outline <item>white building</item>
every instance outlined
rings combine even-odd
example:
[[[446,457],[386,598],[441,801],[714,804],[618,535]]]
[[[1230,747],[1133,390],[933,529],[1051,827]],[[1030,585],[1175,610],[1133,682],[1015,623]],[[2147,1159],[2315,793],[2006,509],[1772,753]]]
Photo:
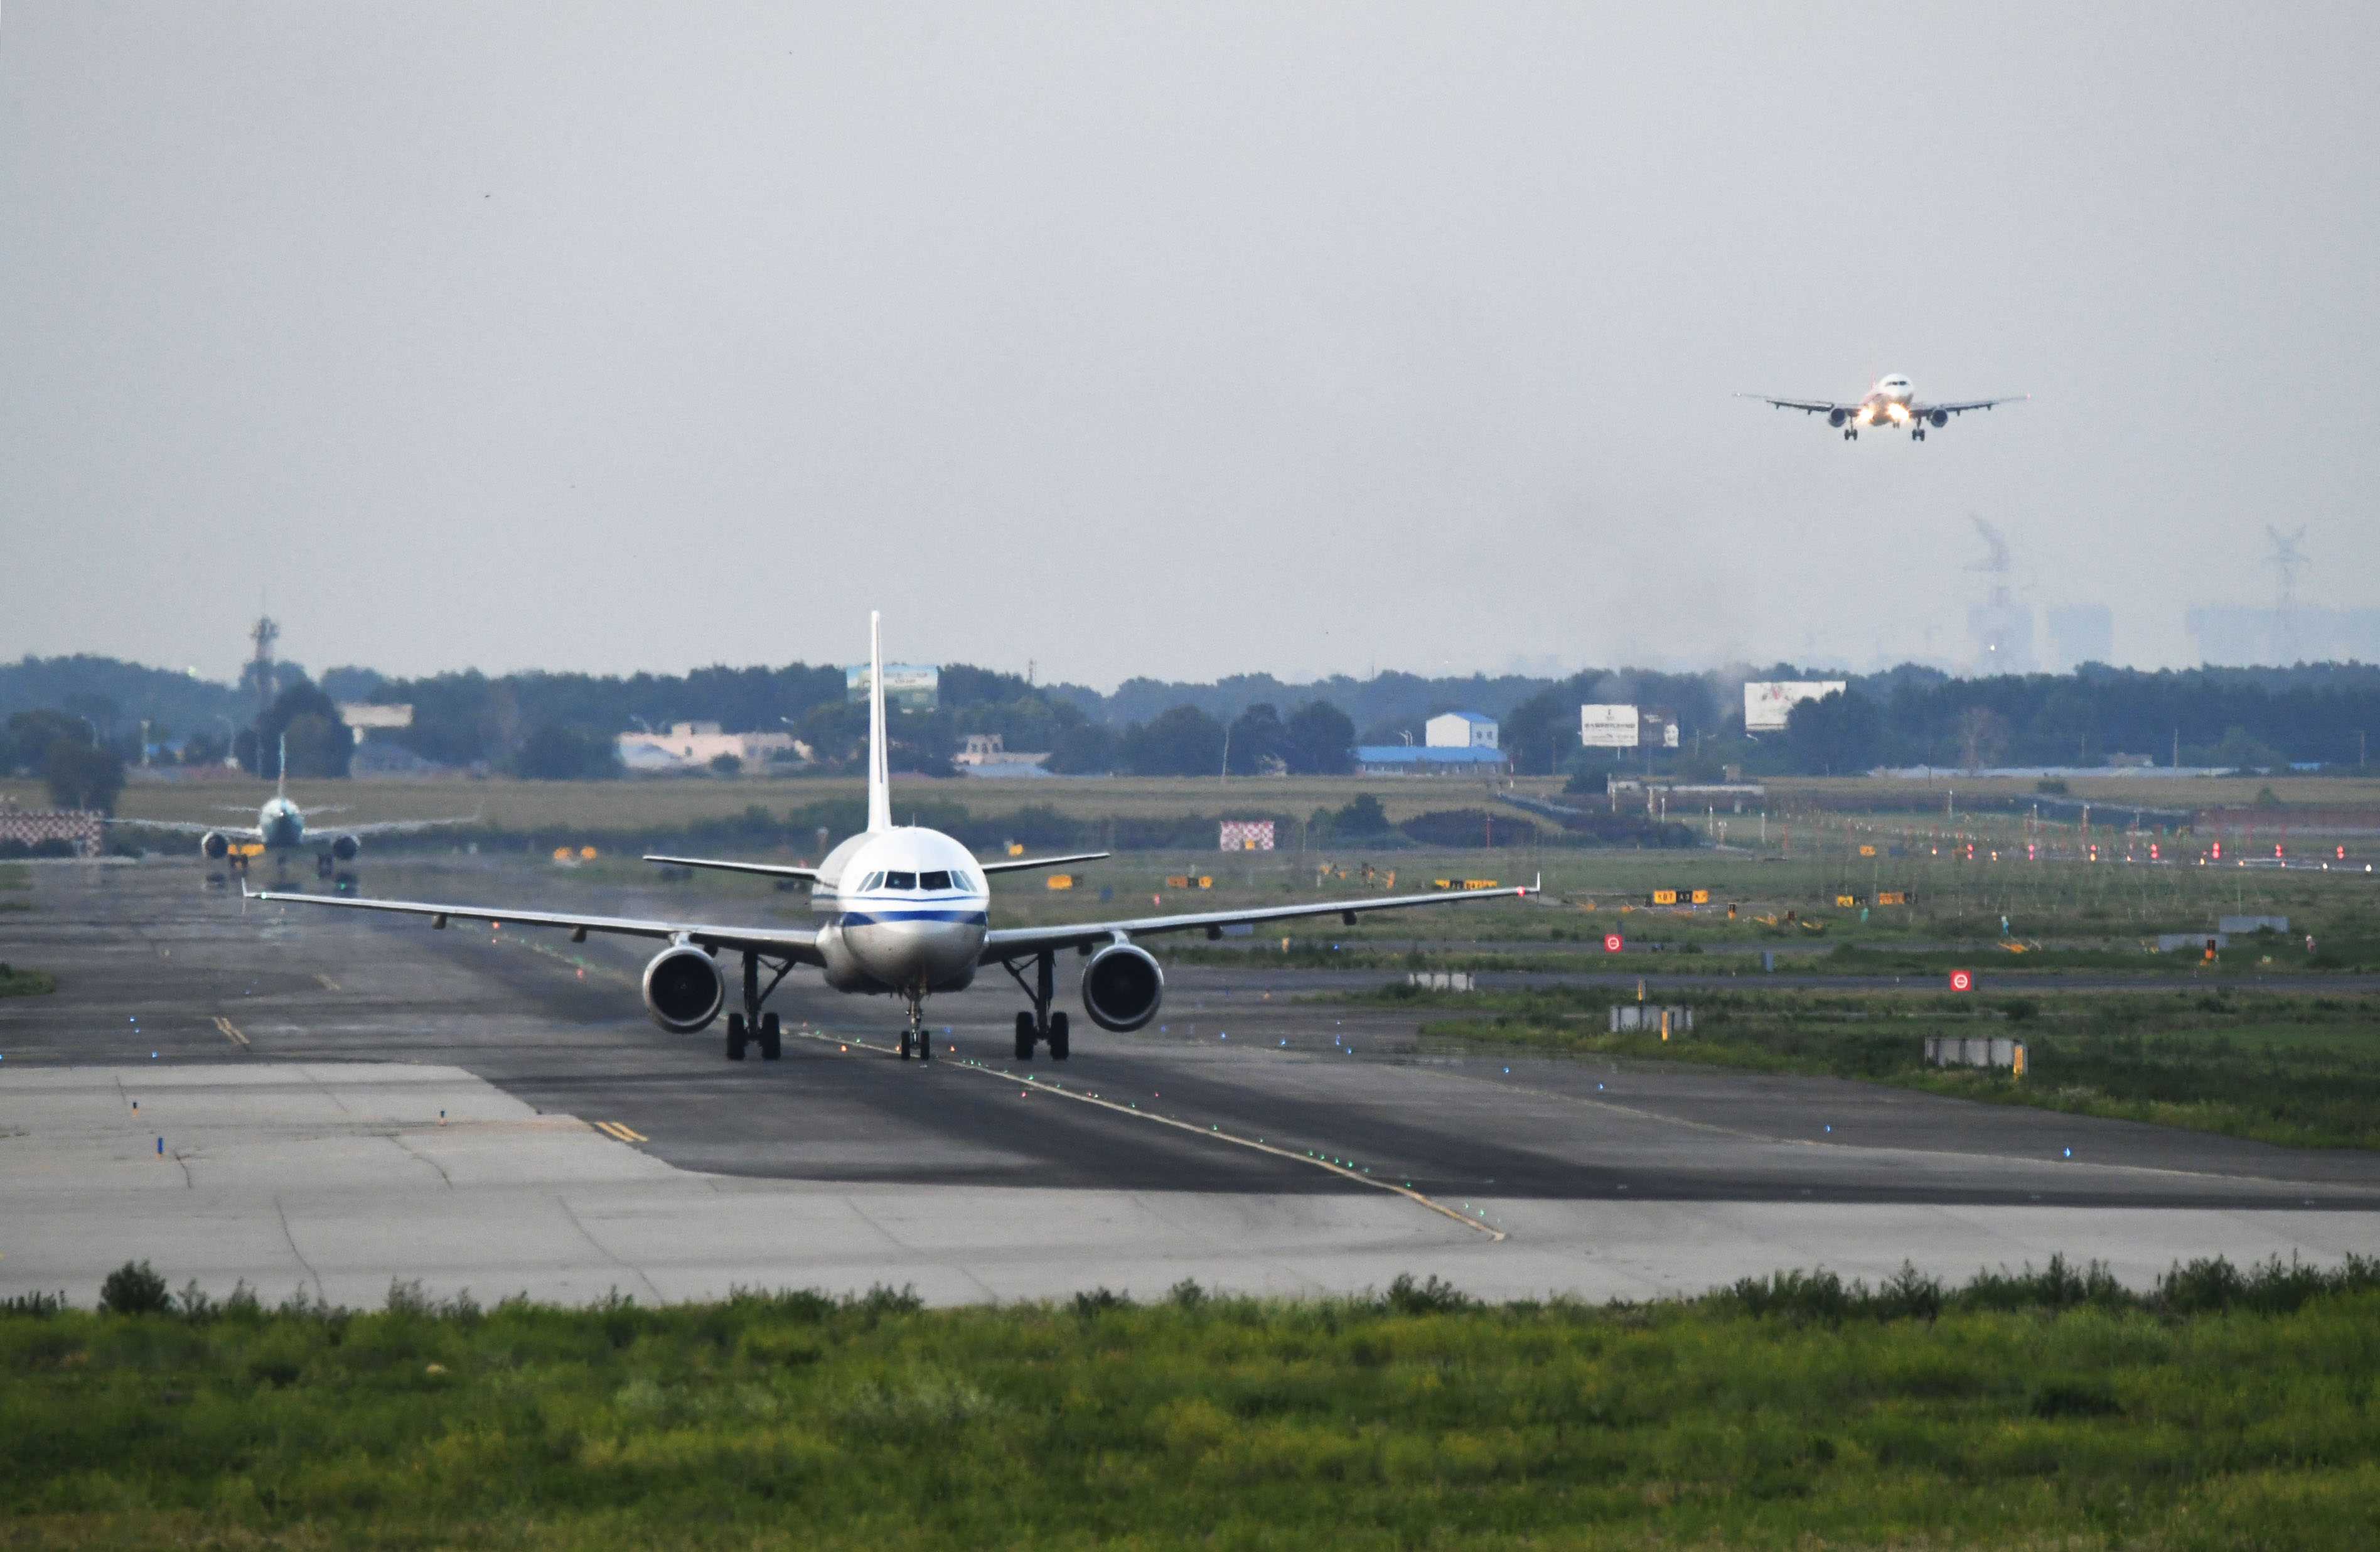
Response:
[[[620,763],[631,772],[662,773],[706,768],[721,755],[731,755],[748,767],[760,765],[778,753],[800,750],[791,734],[781,732],[727,734],[717,722],[680,722],[672,725],[666,733],[625,733],[615,739]]]
[[[1495,720],[1476,713],[1457,711],[1432,717],[1426,722],[1426,747],[1494,750],[1499,748],[1499,725]]]

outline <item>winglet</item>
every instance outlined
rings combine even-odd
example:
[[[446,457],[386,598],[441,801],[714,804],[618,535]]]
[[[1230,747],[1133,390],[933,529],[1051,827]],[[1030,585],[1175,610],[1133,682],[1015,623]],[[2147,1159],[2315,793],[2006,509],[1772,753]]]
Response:
[[[868,787],[868,829],[872,834],[892,828],[882,660],[880,649],[880,613],[870,611],[870,642]]]

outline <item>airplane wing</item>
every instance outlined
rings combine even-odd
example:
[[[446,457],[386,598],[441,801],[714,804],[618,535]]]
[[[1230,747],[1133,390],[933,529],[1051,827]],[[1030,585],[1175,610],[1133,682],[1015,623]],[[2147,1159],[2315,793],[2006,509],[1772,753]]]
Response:
[[[103,824],[141,827],[194,835],[219,834],[230,839],[261,841],[261,832],[253,826],[226,825],[140,818],[109,817],[102,819]],[[244,813],[253,810],[242,810]]]
[[[1989,409],[1998,405],[2026,401],[2031,395],[2022,395],[1971,401],[1948,402],[1936,404],[1912,404],[1911,414],[1921,418],[1937,411],[1954,415],[1978,409]]]
[[[1052,867],[1109,858],[1111,852],[1074,854],[1034,858],[979,860],[978,864],[986,874]]]
[[[1534,886],[1445,892],[1418,895],[1148,917],[1126,920],[995,930],[989,933],[978,962],[994,963],[1021,955],[1062,948],[1097,947],[1116,938],[1201,929],[1211,938],[1220,937],[1223,927],[1338,914],[1351,926],[1358,914],[1436,904],[1524,897],[1540,891]]]
[[[810,966],[822,966],[815,930],[769,928],[507,910],[496,908],[269,891],[249,892],[243,880],[243,898],[430,917],[434,927],[443,927],[452,919],[570,929],[574,942],[594,933],[689,942],[703,947],[753,952],[782,957]]]
[[[1840,404],[1830,401],[1805,400],[1776,397],[1755,394],[1741,393],[1734,397],[1756,399],[1777,408],[1795,409],[1812,413],[1828,413],[1838,410],[1854,414],[1860,407],[1856,404]]]
[[[698,869],[795,879],[815,884],[819,877],[818,870],[805,867],[650,854],[645,854],[641,860],[656,863]]]
[[[436,827],[479,823],[481,814],[473,815],[415,820],[373,822],[358,825],[327,826],[320,833],[326,836],[345,835],[363,838],[374,836],[411,833]],[[314,830],[310,821],[320,811],[310,811],[307,815],[310,838]]]

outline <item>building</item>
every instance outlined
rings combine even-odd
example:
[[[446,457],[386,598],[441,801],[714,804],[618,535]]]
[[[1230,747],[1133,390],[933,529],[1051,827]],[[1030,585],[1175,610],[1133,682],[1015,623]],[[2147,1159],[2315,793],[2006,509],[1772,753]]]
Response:
[[[1425,726],[1426,746],[1431,748],[1480,749],[1496,750],[1499,746],[1499,725],[1495,720],[1474,712],[1453,711],[1428,718]]]
[[[725,734],[718,722],[680,722],[672,725],[666,733],[639,732],[618,735],[615,743],[621,764],[632,773],[660,774],[703,769],[722,755],[732,756],[747,766],[759,765],[780,754],[799,752],[795,739],[785,732]]]
[[[1002,734],[968,734],[963,738],[963,747],[951,760],[961,775],[982,777],[1045,776],[1052,774],[1043,768],[1050,752],[1006,752]]]
[[[1353,751],[1357,772],[1364,775],[1468,775],[1499,776],[1510,773],[1509,761],[1497,747],[1401,745],[1358,746]]]

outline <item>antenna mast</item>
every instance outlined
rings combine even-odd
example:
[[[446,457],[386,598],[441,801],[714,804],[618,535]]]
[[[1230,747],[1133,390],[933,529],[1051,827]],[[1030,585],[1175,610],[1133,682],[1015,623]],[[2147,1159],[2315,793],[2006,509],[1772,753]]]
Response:
[[[2297,571],[2309,561],[2301,545],[2307,531],[2302,524],[2292,533],[2284,535],[2270,523],[2265,524],[2272,550],[2267,562],[2278,573],[2275,611],[2277,642],[2282,666],[2294,663],[2300,655],[2295,590]]]

